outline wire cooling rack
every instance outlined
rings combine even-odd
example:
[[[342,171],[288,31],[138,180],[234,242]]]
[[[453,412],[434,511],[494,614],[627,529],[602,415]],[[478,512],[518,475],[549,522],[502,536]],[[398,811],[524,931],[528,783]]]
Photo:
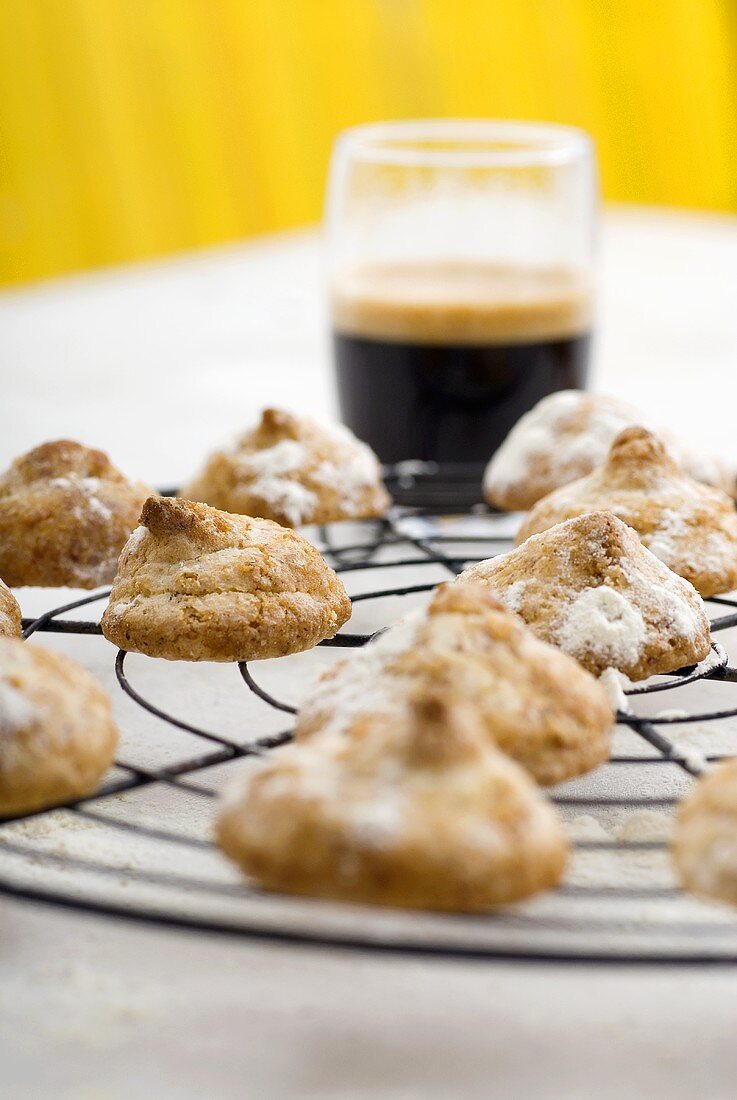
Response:
[[[612,759],[595,773],[552,790],[551,795],[574,841],[574,856],[569,877],[557,891],[481,917],[377,909],[266,894],[247,884],[210,844],[216,794],[235,768],[289,741],[297,697],[292,663],[364,644],[373,633],[468,564],[510,548],[509,518],[491,514],[479,503],[479,470],[403,463],[387,478],[396,503],[387,521],[322,527],[316,542],[351,591],[355,619],[364,614],[364,633],[342,632],[310,654],[261,663],[257,671],[243,663],[219,671],[207,699],[196,698],[210,721],[180,715],[192,667],[117,653],[99,636],[98,613],[109,591],[96,592],[23,622],[26,638],[38,632],[89,637],[114,660],[115,679],[137,717],[146,721],[145,741],[153,762],[126,759],[126,724],[120,758],[97,794],[59,808],[0,822],[0,894],[152,924],[292,943],[429,955],[548,961],[692,964],[737,963],[737,918],[726,908],[697,901],[677,890],[668,860],[667,837],[672,810],[703,768],[737,750],[737,673],[718,641],[704,663],[632,688],[618,718]],[[710,600],[713,634],[725,638],[737,622],[737,599]],[[218,730],[217,719],[225,699],[243,698],[247,729]],[[176,737],[185,738],[170,762],[161,764]],[[94,609],[94,618],[69,617]],[[172,692],[170,681],[177,671],[179,687]],[[232,674],[224,691],[221,672]]]

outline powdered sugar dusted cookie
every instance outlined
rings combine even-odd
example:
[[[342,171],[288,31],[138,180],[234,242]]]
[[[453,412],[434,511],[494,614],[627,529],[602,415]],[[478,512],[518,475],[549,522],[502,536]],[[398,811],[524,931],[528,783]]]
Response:
[[[341,739],[347,734],[360,736],[364,723],[380,717],[391,726],[414,690],[433,687],[446,692],[456,692],[475,708],[492,743],[522,764],[543,784],[555,783],[586,772],[608,758],[613,715],[604,688],[571,657],[540,640],[484,586],[470,583],[447,585],[438,590],[427,610],[384,632],[376,641],[350,654],[327,673],[303,705],[298,718],[297,738]]]
[[[701,598],[691,584],[673,572],[641,544],[638,534],[609,512],[596,512],[570,519],[528,539],[514,551],[479,563],[462,572],[456,584],[482,583],[510,609],[520,615],[538,637],[566,651],[596,676],[607,668],[615,668],[634,681],[700,662],[710,651],[710,633]]]
[[[23,814],[79,798],[94,791],[111,763],[119,738],[107,696],[90,674],[68,658],[14,638],[0,637],[0,816]]]
[[[682,886],[701,896],[722,900],[737,905],[737,760],[732,760],[714,769],[699,781],[693,792],[679,807],[673,841],[673,855]]]
[[[20,637],[22,632],[22,619],[20,606],[9,588],[0,579],[0,636]]]
[[[485,498],[493,505],[504,510],[527,510],[548,493],[586,475],[605,461],[611,445],[618,434],[629,426],[641,425],[652,426],[649,418],[635,408],[610,396],[566,389],[547,396],[519,420],[490,461],[484,476]],[[668,435],[660,434],[682,469],[696,480],[719,487],[735,496],[735,470],[716,457],[703,454]]]
[[[266,409],[257,427],[244,435],[232,451],[218,451],[211,456],[202,472],[181,494],[187,498],[208,503],[226,511],[268,518],[288,526],[384,516],[391,501],[383,485],[378,459],[366,444],[362,443],[345,427],[338,425],[323,426],[308,418],[300,418],[276,409]]]
[[[173,660],[239,661],[274,657],[302,651],[335,634],[351,614],[351,604],[339,578],[310,543],[296,533],[269,520],[228,514],[199,503],[155,497],[147,499],[140,517],[141,523],[124,548],[108,605],[101,622],[104,635],[121,648]]]
[[[135,525],[143,502],[150,491],[146,486],[128,481],[110,462],[106,454],[67,440],[45,443],[16,459],[0,478],[0,574],[10,585],[63,586],[93,588],[112,580],[122,546]]]
[[[538,502],[525,519],[517,536],[518,543],[567,519],[587,513],[604,510],[612,512],[636,531],[645,545],[672,570],[691,582],[703,598],[732,590],[737,584],[737,514],[732,500],[720,490],[700,483],[682,472],[661,441],[643,427],[625,429],[616,439],[605,463],[587,476],[550,494]]]
[[[339,740],[309,739],[278,751],[253,769],[226,797],[216,827],[222,849],[262,886],[270,890],[374,904],[472,912],[518,899],[556,885],[564,869],[569,846],[555,812],[523,770],[491,745],[475,708],[451,693],[430,688],[417,690],[389,724],[380,715],[366,716],[348,736]]]
[[[490,461],[484,474],[484,494],[489,503],[504,510],[526,510],[553,490],[587,474],[604,460],[615,437],[627,426],[641,422],[641,417],[635,408],[608,396],[565,389],[544,398],[519,420]]]

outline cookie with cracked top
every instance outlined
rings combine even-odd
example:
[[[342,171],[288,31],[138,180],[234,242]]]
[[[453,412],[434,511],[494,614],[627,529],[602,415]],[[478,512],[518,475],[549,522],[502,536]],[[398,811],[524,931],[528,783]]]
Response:
[[[206,661],[240,661],[275,657],[303,651],[334,635],[351,614],[351,603],[340,580],[311,543],[295,532],[269,520],[226,513],[203,504],[177,499],[150,497],[144,504],[139,525],[124,548],[108,605],[101,620],[104,636],[121,648],[171,660]]]

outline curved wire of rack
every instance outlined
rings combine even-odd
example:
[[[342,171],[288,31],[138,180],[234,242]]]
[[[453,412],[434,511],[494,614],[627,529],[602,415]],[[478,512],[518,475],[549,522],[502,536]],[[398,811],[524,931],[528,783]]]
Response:
[[[212,803],[216,793],[205,781],[210,769],[274,750],[292,739],[292,727],[245,742],[179,717],[147,697],[130,679],[124,651],[117,651],[114,674],[123,693],[159,721],[193,736],[198,749],[169,767],[148,768],[121,759],[98,792],[60,807],[74,819],[114,831],[123,846],[123,858],[79,856],[28,842],[17,823],[45,817],[49,810],[0,820],[0,894],[129,920],[299,944],[455,957],[571,962],[714,964],[737,961],[737,923],[730,913],[686,899],[669,883],[638,875],[625,882],[582,882],[566,885],[534,905],[474,917],[372,909],[266,895],[244,883],[196,872],[191,865],[198,857],[220,860],[207,839],[176,826],[180,817],[142,822],[120,812],[119,796],[145,788]],[[720,643],[713,641],[710,656],[701,664],[629,689],[627,708],[617,712],[618,729],[628,729],[652,751],[615,752],[606,766],[615,778],[604,792],[579,780],[550,795],[562,812],[586,811],[592,818],[625,809],[672,809],[683,793],[673,779],[674,769],[689,778],[726,754],[712,752],[704,760],[682,748],[666,731],[683,723],[721,721],[737,717],[737,705],[690,713],[667,711],[652,717],[635,713],[631,705],[643,696],[675,691],[698,682],[737,683],[737,674]],[[478,472],[413,467],[394,472],[390,486],[401,503],[386,520],[363,524],[368,537],[345,546],[335,541],[336,526],[320,529],[322,553],[341,575],[436,565],[453,577],[471,561],[490,556],[509,544],[508,534],[494,532],[494,516],[487,515],[488,530],[474,534],[412,533],[403,520],[445,513],[478,512]],[[106,600],[108,589],[65,604],[23,624],[26,639],[38,632],[101,635],[98,621],[61,617]],[[666,857],[663,840],[614,837],[603,830],[574,844],[578,854],[609,853],[613,858],[633,860]],[[288,717],[297,709],[262,686],[247,663],[237,666],[243,684],[265,706]],[[427,593],[434,583],[384,586],[352,596],[353,603]],[[151,869],[124,859],[126,843],[160,844],[165,853]],[[737,626],[737,600],[721,597],[710,602],[726,610],[711,622],[712,634]],[[665,777],[656,787],[626,781],[627,769],[654,768]],[[350,649],[367,643],[371,634],[341,633],[321,646]],[[139,890],[121,897],[120,884]],[[388,549],[399,555],[386,561],[380,556]],[[44,875],[26,873],[31,864]],[[186,862],[179,868],[174,852]]]

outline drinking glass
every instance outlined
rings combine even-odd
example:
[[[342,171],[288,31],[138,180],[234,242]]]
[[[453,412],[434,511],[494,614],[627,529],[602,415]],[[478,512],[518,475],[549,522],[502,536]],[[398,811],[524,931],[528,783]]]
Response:
[[[593,314],[593,265],[597,202],[595,157],[591,140],[584,132],[564,126],[521,122],[430,120],[373,124],[346,131],[337,141],[332,159],[326,210],[330,306],[338,393],[342,420],[386,462],[414,459],[474,463],[487,461],[519,417],[544,396],[559,389],[584,388],[588,376]]]

